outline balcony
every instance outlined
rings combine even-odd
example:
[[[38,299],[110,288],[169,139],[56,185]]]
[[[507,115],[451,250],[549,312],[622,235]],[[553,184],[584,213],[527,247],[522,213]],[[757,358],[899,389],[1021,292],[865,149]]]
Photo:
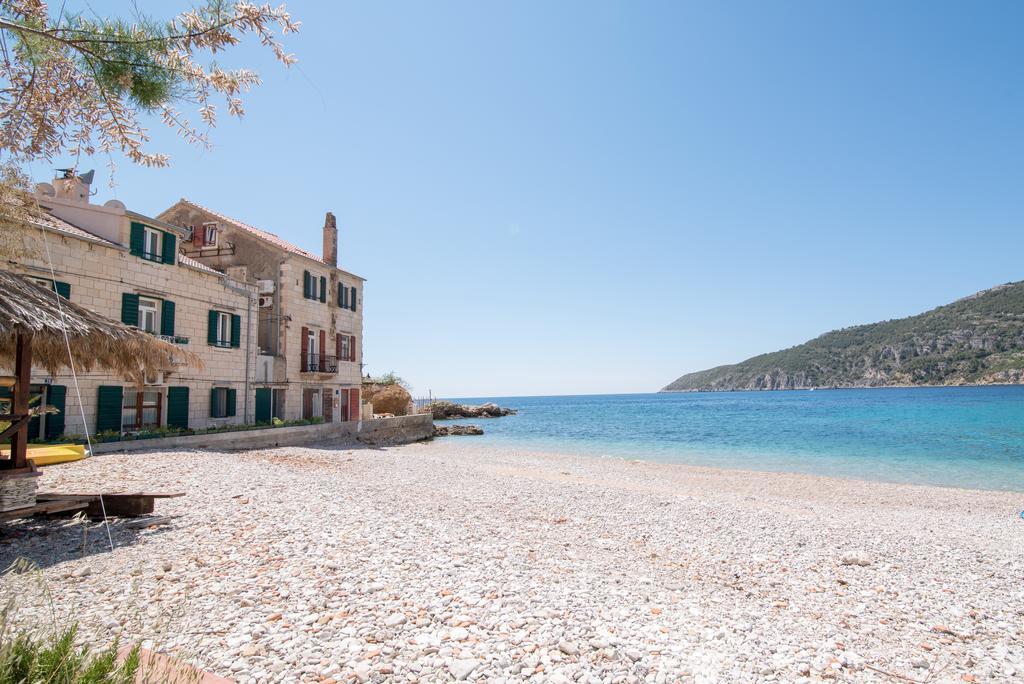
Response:
[[[301,372],[316,373],[337,373],[338,367],[336,356],[330,355],[323,355],[312,353],[304,356],[302,360]]]

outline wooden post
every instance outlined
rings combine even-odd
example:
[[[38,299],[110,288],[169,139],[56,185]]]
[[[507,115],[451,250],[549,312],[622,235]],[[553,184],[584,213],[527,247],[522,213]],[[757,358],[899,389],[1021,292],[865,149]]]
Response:
[[[30,385],[32,359],[31,340],[26,338],[23,333],[18,333],[16,344],[16,352],[15,369],[16,383],[14,388],[11,414],[18,416],[26,416],[29,411]],[[28,424],[26,420],[21,426],[11,437],[11,456],[10,463],[12,468],[17,470],[28,466],[27,456]]]

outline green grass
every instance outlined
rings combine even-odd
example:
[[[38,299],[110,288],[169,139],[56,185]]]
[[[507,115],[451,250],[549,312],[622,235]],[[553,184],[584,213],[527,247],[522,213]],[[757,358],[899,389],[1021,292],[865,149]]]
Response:
[[[57,684],[132,684],[138,675],[140,660],[138,645],[129,650],[119,663],[117,657],[119,644],[116,640],[109,648],[93,651],[84,646],[76,648],[77,625],[72,625],[62,632],[45,637],[37,637],[27,632],[21,632],[9,637],[5,634],[0,643],[0,684],[34,684],[38,683]]]

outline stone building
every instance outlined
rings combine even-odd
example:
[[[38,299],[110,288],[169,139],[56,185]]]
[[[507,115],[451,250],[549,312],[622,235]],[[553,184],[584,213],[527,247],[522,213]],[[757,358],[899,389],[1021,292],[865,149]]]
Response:
[[[270,233],[200,205],[183,198],[158,216],[162,221],[182,227],[191,237],[183,246],[183,256],[256,287],[259,293],[256,321],[256,370],[253,378],[257,421],[270,417],[293,418],[323,417],[326,422],[361,419],[362,410],[360,397],[362,358],[362,308],[364,279],[337,267],[338,235],[335,217],[328,212],[323,228],[323,252],[319,256],[302,249]]]
[[[130,387],[121,379],[103,372],[78,373],[78,389],[69,373],[51,376],[42,369],[33,369],[33,391],[61,412],[35,418],[30,429],[30,439],[52,439],[63,434],[83,435],[86,425],[91,432],[132,432],[163,427],[196,428],[252,422],[256,414],[254,380],[257,364],[256,324],[257,286],[213,269],[180,253],[180,246],[192,238],[188,229],[131,211],[116,199],[99,206],[90,202],[89,178],[68,176],[38,185],[36,198],[49,217],[23,229],[31,253],[8,262],[3,267],[31,276],[63,297],[109,317],[157,334],[200,356],[205,365],[202,369],[179,365],[148,379],[144,387]]]

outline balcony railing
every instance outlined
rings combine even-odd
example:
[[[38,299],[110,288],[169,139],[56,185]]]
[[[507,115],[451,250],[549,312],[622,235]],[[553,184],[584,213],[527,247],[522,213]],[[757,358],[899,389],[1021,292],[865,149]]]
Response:
[[[164,257],[162,253],[156,253],[144,251],[139,255],[142,259],[159,263],[165,263]]]
[[[182,345],[189,344],[190,338],[183,336],[155,335],[162,340],[174,344],[178,344]]]
[[[336,373],[338,369],[336,356],[330,355],[323,355],[311,353],[303,356],[302,363],[301,372],[322,373]]]

